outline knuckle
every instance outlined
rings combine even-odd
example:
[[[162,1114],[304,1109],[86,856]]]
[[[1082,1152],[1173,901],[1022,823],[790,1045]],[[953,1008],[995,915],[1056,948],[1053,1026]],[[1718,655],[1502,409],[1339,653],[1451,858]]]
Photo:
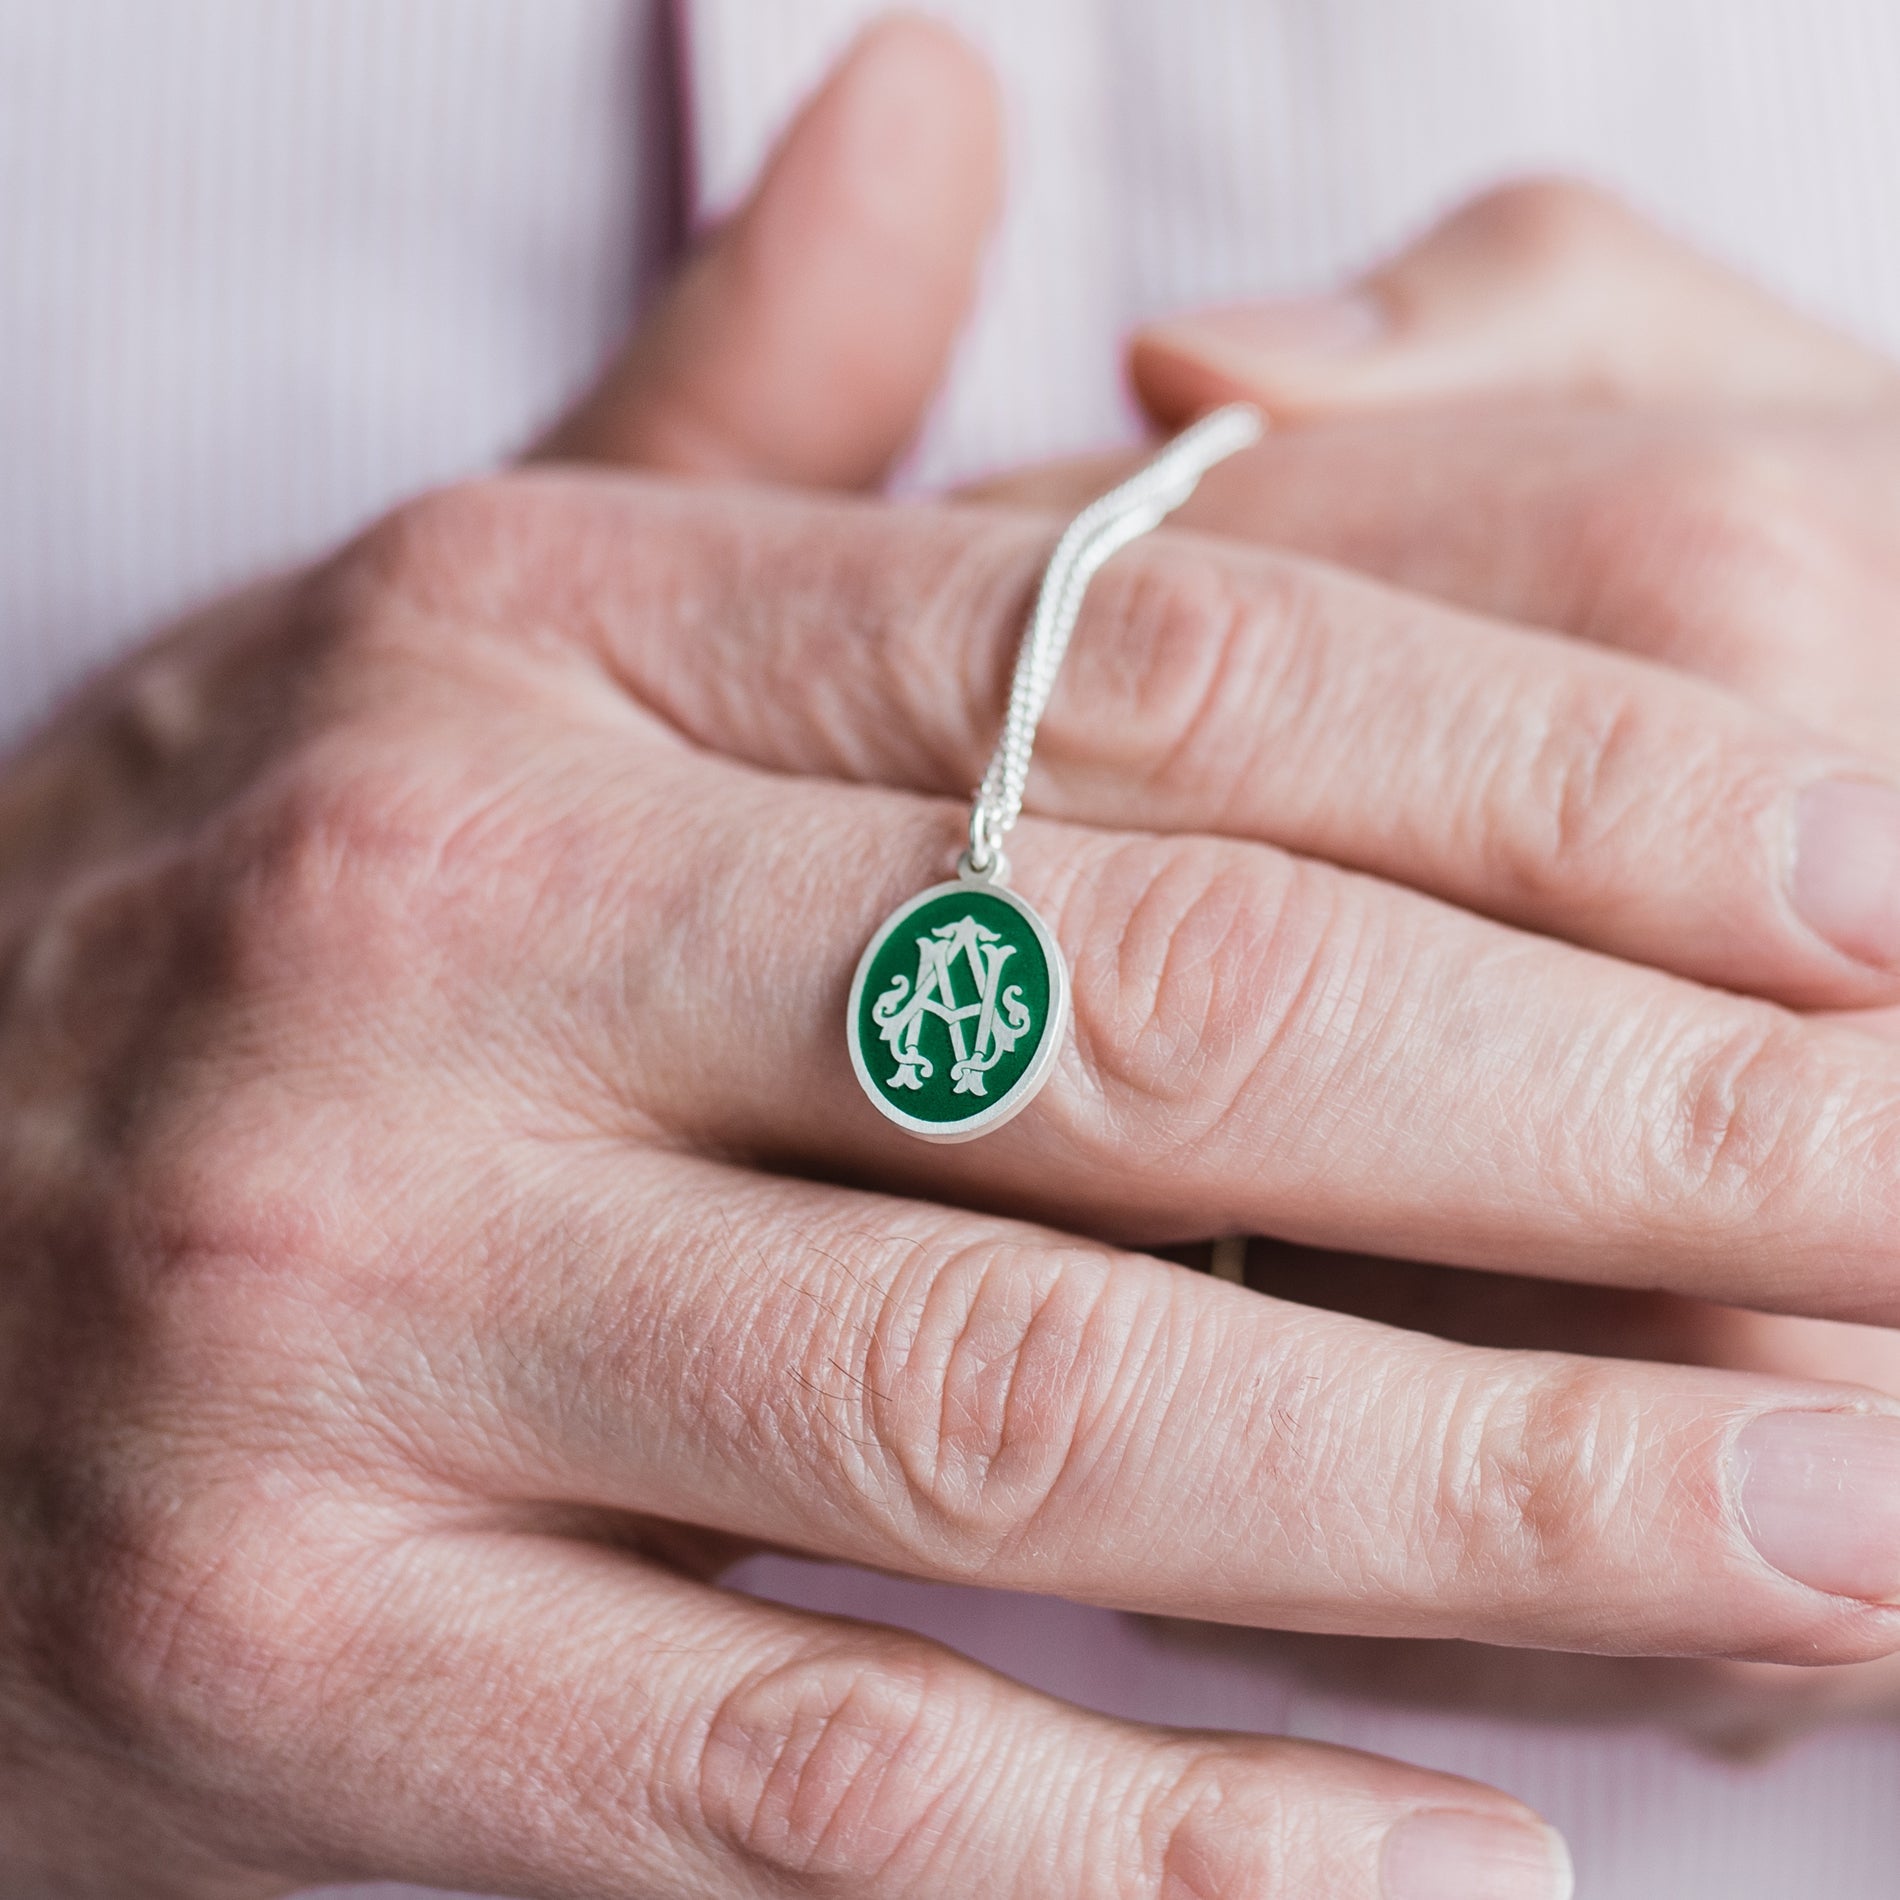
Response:
[[[1719,1024],[1673,1022],[1654,1015],[1605,1040],[1575,1078],[1573,1099],[1549,1120],[1554,1133],[1546,1160],[1553,1191],[1623,1245],[1644,1246],[1662,1226],[1689,1243],[1714,1244],[1746,1231],[1792,1232],[1823,1183],[1876,1176],[1891,1149],[1895,1105],[1886,1091],[1859,1085],[1795,1019],[1763,1006],[1742,1004]]]
[[[908,1281],[894,1288],[872,1324],[865,1380],[871,1439],[894,1467],[903,1492],[908,1529],[937,1561],[980,1575],[1039,1534],[1048,1535],[1062,1502],[1087,1484],[1091,1460],[1105,1449],[1104,1417],[1138,1374],[1144,1300],[1103,1254],[1006,1242],[961,1248],[932,1266],[919,1298]]]
[[[221,1485],[184,1457],[131,1471],[121,1459],[110,1481],[87,1483],[84,1503],[54,1529],[52,1563],[33,1648],[64,1699],[98,1727],[138,1748],[174,1758],[243,1745],[259,1718],[261,1699],[281,1707],[298,1700],[297,1678],[316,1656],[317,1609],[277,1510],[239,1485]]]
[[[1094,1121],[1084,1132],[1123,1153],[1132,1130],[1154,1154],[1183,1160],[1227,1125],[1239,1098],[1268,1079],[1303,1091],[1323,1081],[1322,1069],[1350,1043],[1361,984],[1359,921],[1342,882],[1248,843],[1181,839],[1112,846],[1091,861],[1064,900],[1063,939],[1078,945],[1074,990],[1075,1042],[1097,1096],[1079,1111]]]
[[[1479,854],[1487,865],[1487,879],[1533,907],[1610,903],[1637,894],[1658,832],[1665,827],[1698,830],[1781,790],[1771,770],[1766,785],[1749,783],[1756,773],[1721,727],[1643,686],[1604,677],[1560,683],[1527,718],[1525,700],[1515,699],[1475,799]]]
[[[719,634],[707,575],[734,558],[732,505],[626,473],[606,485],[543,470],[516,469],[465,480],[406,500],[359,536],[326,571],[330,607],[363,647],[436,679],[458,668],[480,677],[497,657],[507,666],[510,689],[518,676],[510,663],[549,657],[622,676],[644,674],[653,689],[678,686],[653,659],[673,655],[683,631],[709,639]],[[620,605],[604,622],[600,603],[609,592]]]
[[[1266,1770],[1279,1748],[1263,1742],[1245,1750],[1186,1747],[1158,1763],[1160,1779],[1142,1807],[1130,1848],[1140,1865],[1114,1871],[1113,1892],[1152,1893],[1160,1900],[1238,1900],[1257,1894],[1353,1891],[1361,1884],[1354,1830],[1337,1828],[1322,1801],[1286,1799],[1279,1778]]]
[[[64,1650],[73,1664],[72,1683],[93,1711],[142,1728],[163,1721],[173,1706],[173,1685],[194,1675],[193,1658],[224,1646],[216,1631],[214,1568],[184,1532],[179,1501],[170,1484],[161,1482],[145,1500],[123,1500],[116,1510],[95,1497],[87,1524],[70,1528],[67,1570],[84,1575],[84,1585],[71,1601]]]
[[[229,996],[255,1002],[273,996],[321,997],[342,971],[357,971],[395,951],[388,932],[407,944],[417,915],[403,900],[428,897],[425,838],[391,773],[376,772],[339,742],[308,747],[230,815],[212,861],[218,889],[214,931],[205,964]]]
[[[1528,1380],[1487,1367],[1453,1389],[1441,1427],[1439,1456],[1433,1461],[1428,1519],[1437,1529],[1431,1545],[1435,1567],[1488,1599],[1500,1579],[1509,1579],[1514,1596],[1534,1597],[1547,1587],[1575,1584],[1629,1496],[1636,1432],[1628,1395],[1612,1376],[1585,1363],[1564,1365]]]
[[[8,1074],[10,1107],[38,1096],[43,1104],[57,1098],[40,1084],[116,1078],[155,1001],[183,981],[198,946],[192,868],[179,852],[151,852],[142,860],[77,880],[54,892],[23,919],[7,949],[4,983],[0,983],[0,1024],[47,1049],[45,1063]]]
[[[101,708],[101,780],[147,798],[184,802],[180,793],[206,778],[205,760],[230,744],[229,737],[216,729],[217,679],[212,665],[182,642],[176,639],[157,643],[129,659],[113,681],[117,689]]]
[[[1665,650],[1699,651],[1705,632],[1719,632],[1731,641],[1770,636],[1783,643],[1790,616],[1804,614],[1833,592],[1852,555],[1843,544],[1841,522],[1803,460],[1787,443],[1762,431],[1733,430],[1655,444],[1617,469],[1598,502],[1582,512],[1580,560],[1585,571],[1622,577],[1605,593],[1612,604],[1636,610],[1651,640]]]
[[[522,819],[512,808],[519,795],[504,784],[479,785],[474,760],[440,749],[393,743],[375,734],[340,730],[310,740],[226,817],[213,859],[225,921],[227,968],[235,984],[249,992],[311,992],[312,978],[401,981],[423,943],[453,950],[458,918],[466,922],[471,903],[505,900],[516,863]]]
[[[969,1771],[973,1738],[982,1732],[962,1707],[961,1673],[952,1659],[926,1645],[893,1640],[874,1660],[838,1654],[798,1659],[753,1675],[717,1702],[699,1749],[694,1795],[698,1818],[717,1842],[763,1872],[828,1888],[903,1891],[916,1864],[927,1860]]]
[[[306,747],[245,814],[249,820],[246,862],[260,895],[289,905],[296,913],[324,914],[361,865],[401,862],[425,840],[426,828],[415,821],[407,779],[364,747],[340,737]]]
[[[1312,572],[1301,562],[1268,556],[1248,560],[1245,569],[1183,557],[1161,543],[1106,571],[1091,589],[1085,610],[1089,626],[1069,659],[1070,678],[1046,720],[1042,745],[1052,761],[1073,757],[1086,766],[1106,764],[1151,786],[1190,783],[1199,801],[1238,794],[1234,770],[1236,726],[1246,726],[1248,749],[1270,745],[1279,731],[1296,731],[1319,689],[1326,641],[1322,595]]]
[[[1564,694],[1547,709],[1544,719],[1523,727],[1523,750],[1489,787],[1487,835],[1517,843],[1504,870],[1520,889],[1538,898],[1592,894],[1628,854],[1622,849],[1629,825],[1643,818],[1654,795],[1650,723],[1635,693],[1610,689]]]
[[[1768,1216],[1779,1198],[1819,1179],[1830,1155],[1841,1150],[1846,1103],[1816,1062],[1797,1026],[1764,1012],[1747,1026],[1665,1047],[1655,1063],[1655,1077],[1636,1125],[1646,1143],[1637,1172],[1646,1201],[1719,1234]]]
[[[427,616],[467,617],[488,599],[544,525],[539,488],[530,480],[505,474],[468,479],[405,499],[361,534],[341,555],[331,571],[344,600],[395,598]]]
[[[1514,181],[1482,194],[1453,218],[1446,234],[1477,243],[1519,274],[1536,277],[1562,275],[1628,249],[1645,226],[1620,198],[1603,188],[1574,178],[1551,176]]]

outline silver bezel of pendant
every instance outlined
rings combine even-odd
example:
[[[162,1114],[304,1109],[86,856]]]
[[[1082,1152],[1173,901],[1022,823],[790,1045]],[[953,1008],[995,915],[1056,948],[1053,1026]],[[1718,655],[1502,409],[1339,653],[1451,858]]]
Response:
[[[1068,1032],[1070,1004],[1069,974],[1060,946],[1035,910],[1011,890],[986,878],[962,876],[926,888],[891,913],[866,945],[853,976],[846,1013],[846,1041],[853,1069],[864,1095],[884,1118],[921,1139],[942,1145],[960,1144],[1002,1127],[1028,1107],[1048,1081]],[[888,1101],[867,1068],[858,1030],[860,1006],[870,967],[888,938],[920,907],[946,894],[977,889],[1011,906],[1029,924],[1048,965],[1050,994],[1049,1024],[1029,1065],[1011,1088],[995,1102],[967,1120],[949,1126],[906,1114]]]

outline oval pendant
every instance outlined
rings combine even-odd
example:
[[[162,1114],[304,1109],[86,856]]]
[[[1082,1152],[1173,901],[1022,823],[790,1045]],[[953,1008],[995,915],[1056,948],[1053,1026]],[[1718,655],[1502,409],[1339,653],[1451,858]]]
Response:
[[[853,978],[847,1014],[848,1042],[854,1071],[869,1100],[891,1121],[924,1139],[948,1143],[971,1139],[1004,1124],[1028,1105],[1049,1077],[1068,1023],[1068,977],[1060,948],[1033,909],[1009,891],[984,879],[968,877],[930,887],[892,913],[867,945]]]

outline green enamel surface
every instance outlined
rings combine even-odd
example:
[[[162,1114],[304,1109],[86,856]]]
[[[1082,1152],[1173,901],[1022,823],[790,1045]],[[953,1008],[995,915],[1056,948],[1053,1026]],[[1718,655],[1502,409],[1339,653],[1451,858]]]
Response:
[[[1052,982],[1044,952],[1030,921],[1010,903],[978,888],[960,888],[934,897],[913,910],[880,946],[867,971],[852,1028],[865,1068],[882,1097],[903,1114],[948,1128],[986,1111],[1005,1098],[1030,1066],[1049,1028]],[[957,1013],[967,1067],[959,1077],[957,1039],[943,1009]],[[983,1035],[982,993],[986,983],[991,991],[991,1034]],[[915,1005],[921,988],[927,1006]],[[896,1030],[895,1047],[886,1027]]]

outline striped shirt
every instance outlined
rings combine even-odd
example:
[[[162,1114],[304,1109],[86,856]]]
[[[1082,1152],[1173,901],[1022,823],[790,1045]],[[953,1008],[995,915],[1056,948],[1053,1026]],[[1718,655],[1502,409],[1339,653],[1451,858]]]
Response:
[[[642,0],[0,0],[0,731],[19,728],[77,675],[206,593],[326,547],[408,490],[485,465],[533,435],[596,372],[673,243],[675,180],[703,220],[742,193],[768,140],[870,0],[684,0],[673,21]],[[1796,300],[1888,346],[1899,345],[1900,9],[1886,0],[946,0],[1001,72],[1012,110],[1011,198],[978,312],[906,481],[917,487],[1126,436],[1133,427],[1117,377],[1118,338],[1139,317],[1199,302],[1328,285],[1488,180],[1552,166],[1599,177]],[[1900,1731],[1836,1728],[1757,1766],[1720,1762],[1670,1734],[1424,1713],[1384,1705],[1271,1637],[1198,1644],[1101,1611],[761,1561],[747,1582],[795,1601],[912,1623],[1073,1700],[1155,1721],[1274,1730],[1388,1752],[1500,1783],[1552,1816],[1576,1848],[1585,1900],[1893,1900],[1900,1886]]]

